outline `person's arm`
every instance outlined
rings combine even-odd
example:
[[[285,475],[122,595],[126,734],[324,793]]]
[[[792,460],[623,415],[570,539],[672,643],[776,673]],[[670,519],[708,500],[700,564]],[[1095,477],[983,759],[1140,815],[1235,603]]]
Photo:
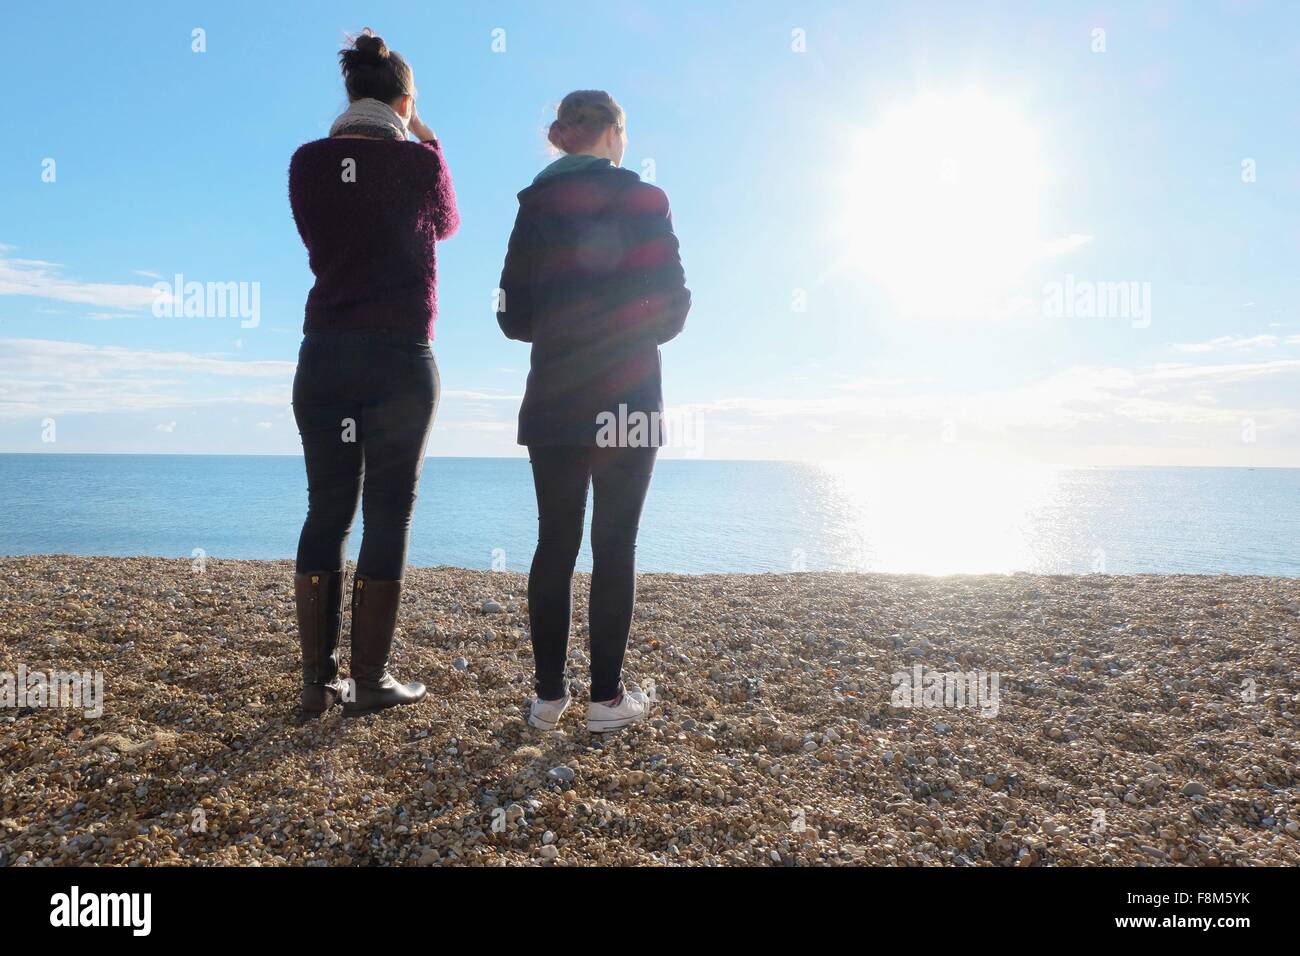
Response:
[[[644,280],[646,286],[645,319],[653,329],[658,344],[665,344],[682,331],[691,303],[691,296],[685,282],[678,241],[675,235],[667,195],[657,187],[646,186],[638,203],[642,206],[641,229],[638,258],[645,271]]]
[[[450,174],[438,140],[434,133],[413,109],[407,128],[432,155],[434,163],[433,170],[432,200],[434,211],[435,236],[439,241],[448,238],[458,229],[460,220]]]
[[[310,242],[305,220],[300,211],[300,207],[306,190],[302,182],[302,166],[301,151],[297,151],[291,159],[288,177],[288,189],[292,216],[301,239],[306,247],[310,250]]]
[[[533,301],[532,296],[532,256],[530,227],[521,208],[510,237],[505,261],[499,284],[496,307],[498,324],[508,338],[524,342],[532,342]]]

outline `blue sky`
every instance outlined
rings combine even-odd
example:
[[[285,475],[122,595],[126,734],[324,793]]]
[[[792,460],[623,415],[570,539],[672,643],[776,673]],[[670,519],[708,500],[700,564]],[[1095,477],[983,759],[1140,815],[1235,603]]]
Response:
[[[294,453],[299,448],[287,399],[310,274],[287,208],[286,168],[295,146],[322,135],[345,103],[335,57],[345,33],[370,24],[414,65],[422,115],[442,139],[461,203],[462,230],[439,249],[440,311],[435,342],[445,393],[429,452],[435,455],[514,455],[514,419],[527,367],[527,349],[500,336],[490,308],[518,192],[550,158],[542,134],[557,100],[571,88],[608,88],[629,112],[627,166],[651,176],[670,196],[694,304],[685,333],[664,349],[666,396],[691,440],[675,453],[717,458],[913,458],[952,448],[974,456],[1091,464],[1300,465],[1300,203],[1300,9],[1291,3],[609,3],[554,7],[528,3],[423,4],[57,3],[29,9],[5,57],[6,106],[0,122],[0,451]],[[179,273],[189,281],[258,284],[258,325],[231,318],[154,317],[151,284]],[[1126,298],[1114,314],[1089,314],[1078,289],[1102,301],[1122,284]],[[192,52],[193,29],[205,30],[206,52]],[[1052,292],[1067,289],[1073,306],[1058,310]]]

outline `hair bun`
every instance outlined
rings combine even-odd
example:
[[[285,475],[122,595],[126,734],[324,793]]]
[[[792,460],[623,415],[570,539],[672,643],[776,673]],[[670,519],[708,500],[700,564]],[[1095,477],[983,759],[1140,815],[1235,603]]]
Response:
[[[353,44],[356,51],[358,64],[377,65],[388,59],[390,52],[383,39],[372,32],[370,28],[366,28],[355,40]]]
[[[349,101],[372,97],[390,104],[395,97],[415,94],[412,71],[400,53],[390,50],[384,40],[367,27],[358,35],[348,38],[349,46],[338,53]]]
[[[564,152],[571,153],[592,147],[611,125],[621,132],[625,124],[625,112],[608,92],[600,90],[577,90],[566,95],[557,108],[557,116],[548,129],[547,136],[550,143]]]
[[[565,150],[565,135],[566,129],[565,125],[561,120],[557,119],[550,124],[547,138],[550,143],[558,149]]]

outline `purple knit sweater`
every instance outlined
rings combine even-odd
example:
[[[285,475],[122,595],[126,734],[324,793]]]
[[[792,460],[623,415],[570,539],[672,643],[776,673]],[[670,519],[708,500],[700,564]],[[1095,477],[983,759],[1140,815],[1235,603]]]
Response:
[[[328,138],[306,143],[293,154],[289,172],[290,205],[316,281],[308,296],[305,311],[304,331],[329,328],[387,328],[431,339],[436,313],[436,270],[435,241],[450,237],[460,224],[451,179],[438,143],[352,138]]]

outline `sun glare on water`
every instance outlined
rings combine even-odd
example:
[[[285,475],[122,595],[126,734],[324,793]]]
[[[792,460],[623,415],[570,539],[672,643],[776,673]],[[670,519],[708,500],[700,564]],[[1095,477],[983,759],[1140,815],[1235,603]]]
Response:
[[[1043,564],[1044,522],[1060,494],[1060,471],[1046,466],[965,463],[957,468],[931,464],[873,466],[855,461],[822,465],[829,482],[828,494],[842,504],[842,545],[851,555],[847,564],[860,570],[938,575],[1004,573],[1057,570]]]
[[[974,91],[951,96],[928,95],[887,112],[857,140],[844,185],[845,267],[858,270],[886,289],[901,312],[909,316],[964,317],[995,312],[1040,251],[1039,206],[1044,177],[1037,136],[1015,110]]]

